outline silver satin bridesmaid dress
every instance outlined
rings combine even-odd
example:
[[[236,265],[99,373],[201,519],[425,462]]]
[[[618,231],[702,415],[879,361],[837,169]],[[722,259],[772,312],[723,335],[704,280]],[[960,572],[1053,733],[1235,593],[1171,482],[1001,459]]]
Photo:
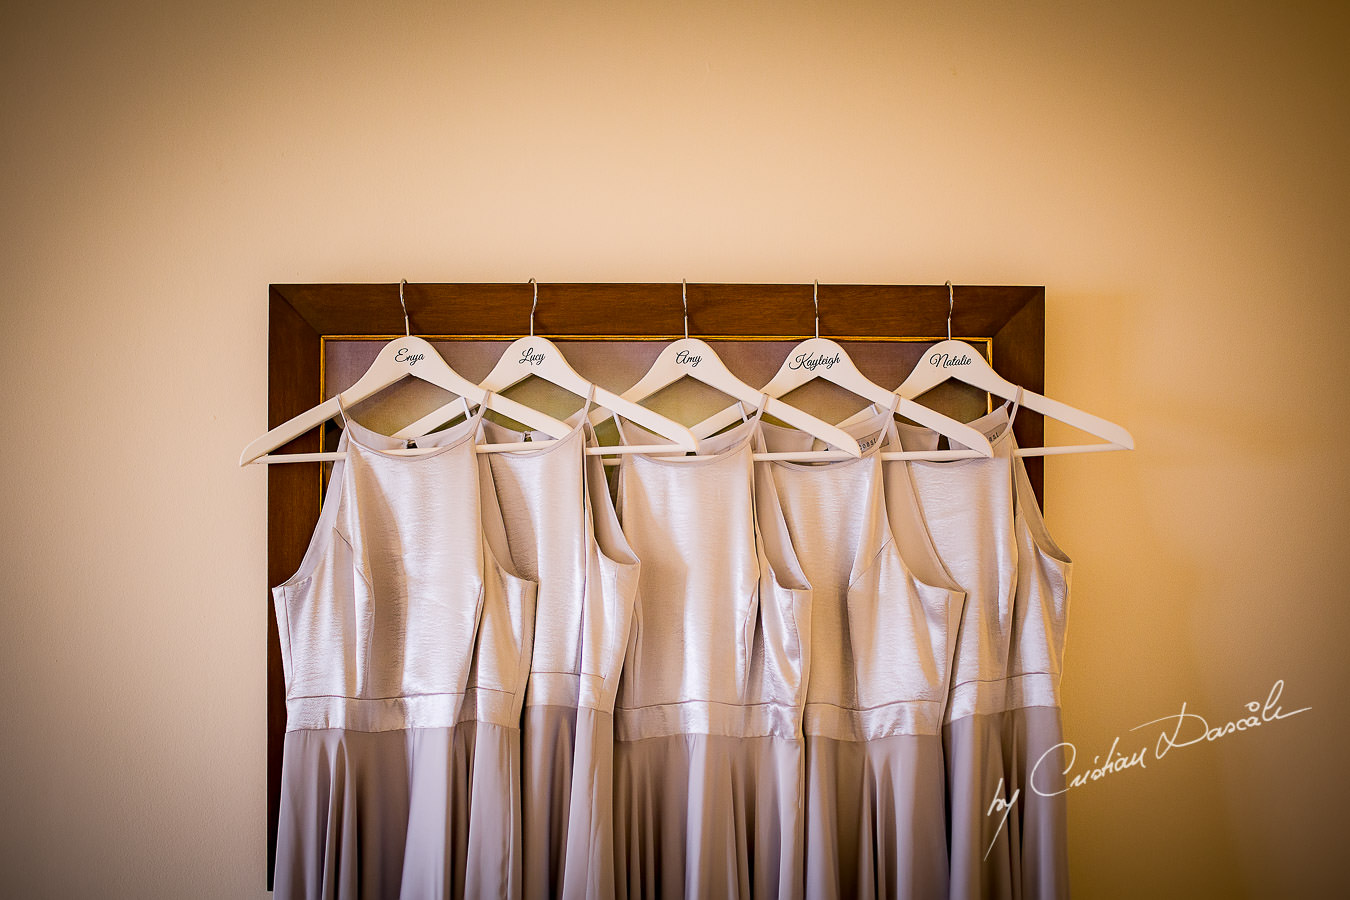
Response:
[[[570,434],[537,450],[487,455],[513,561],[521,575],[538,583],[532,653],[522,728],[522,807],[525,898],[614,898],[612,789],[613,771],[613,707],[637,587],[638,565],[617,522],[600,459],[583,453],[595,441],[585,417],[591,404],[588,396]],[[545,434],[515,432],[486,422],[483,427],[489,444],[546,439]]]
[[[967,593],[955,641],[951,683],[943,726],[947,786],[950,896],[967,900],[1014,897],[1011,839],[1001,813],[990,811],[996,800],[1011,801],[1003,741],[1018,557],[1013,511],[1012,404],[970,424],[989,437],[995,457],[946,461],[910,461],[908,465],[926,525],[945,568]],[[924,429],[904,428],[899,432],[906,449],[931,449],[936,437]]]
[[[1014,895],[1022,900],[1062,900],[1069,896],[1065,771],[1068,760],[1064,754],[1060,704],[1060,689],[1072,563],[1050,536],[1021,458],[1014,458],[1014,521],[1018,552],[1018,566],[1009,667],[1009,700],[1004,722],[1003,744],[1007,785],[1019,795],[1008,819]]]
[[[882,464],[877,451],[890,444],[894,420],[890,409],[850,430],[866,452],[863,459],[820,463],[774,461],[774,478],[794,547],[813,592],[807,698],[804,723],[806,750],[806,889],[810,898],[922,898],[947,896],[948,874],[941,724],[948,683],[950,643],[963,595],[943,570],[922,523],[906,467],[897,463]],[[812,437],[797,431],[765,425],[769,450],[812,450]]]
[[[642,564],[634,618],[615,714],[615,792],[616,863],[619,893],[632,898],[759,898],[803,896],[803,745],[801,727],[810,592],[793,554],[767,468],[753,463],[752,452],[760,443],[758,417],[704,443],[707,453],[688,461],[642,455],[624,455],[620,466],[618,508],[623,529]],[[635,442],[665,442],[644,433]],[[642,432],[635,426],[621,423],[621,432]]]
[[[510,572],[505,538],[486,466],[475,457],[477,417],[420,442],[437,450],[415,457],[388,453],[404,443],[376,433],[351,420],[343,410],[346,425],[340,444],[348,456],[334,465],[318,525],[298,572],[273,591],[284,665],[287,705],[275,889],[278,898],[372,898],[513,897],[520,892],[518,761],[520,712],[531,639],[535,585]]]
[[[968,660],[981,647],[985,673],[997,672],[997,655],[1006,645],[1004,676],[992,685],[952,691],[956,712],[948,716],[949,777],[953,790],[953,840],[953,875],[953,897],[1065,898],[1069,897],[1064,765],[1059,691],[1072,565],[1048,533],[1010,428],[1019,404],[1015,401],[969,424],[989,436],[1005,466],[993,460],[958,463],[976,466],[971,486],[983,482],[992,502],[979,513],[984,525],[971,521],[970,537],[984,547],[983,558],[1009,567],[997,583],[1000,598],[1011,588],[1010,610],[998,603],[997,627],[962,631],[961,650]],[[958,531],[940,520],[935,528],[945,536],[938,544],[955,573],[977,586],[991,583],[992,566],[979,567],[980,556],[956,540]],[[925,510],[941,520],[933,505],[953,495],[941,493],[943,467],[953,463],[913,463],[911,471],[924,489]],[[924,428],[900,427],[904,449],[933,449],[937,435]],[[978,610],[968,610],[963,622],[993,621],[992,606],[981,617]],[[989,810],[995,796],[1001,797],[1011,807]],[[977,865],[975,852],[990,854]],[[982,846],[975,844],[978,821]],[[987,588],[980,596],[995,596]]]

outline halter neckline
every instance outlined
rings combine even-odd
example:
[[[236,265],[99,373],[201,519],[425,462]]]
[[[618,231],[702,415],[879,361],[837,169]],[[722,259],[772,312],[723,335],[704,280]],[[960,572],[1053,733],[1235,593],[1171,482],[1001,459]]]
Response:
[[[388,451],[401,448],[396,446],[382,447],[377,445],[383,442],[401,443],[406,450],[409,441],[376,432],[351,418],[343,404],[341,394],[335,395],[339,412],[343,420],[345,433],[350,444],[362,450],[382,457],[404,461],[418,461],[438,456],[475,436],[493,392],[484,389],[477,411],[453,428],[464,428],[464,434],[445,444],[426,448],[424,452],[409,454],[396,454]]]

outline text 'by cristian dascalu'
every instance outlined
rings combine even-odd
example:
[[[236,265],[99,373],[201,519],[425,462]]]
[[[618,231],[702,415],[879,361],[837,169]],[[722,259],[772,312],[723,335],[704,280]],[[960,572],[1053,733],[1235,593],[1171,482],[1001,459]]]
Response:
[[[1147,768],[1149,759],[1160,760],[1173,750],[1217,741],[1240,732],[1251,731],[1310,710],[1308,706],[1286,712],[1280,703],[1284,685],[1283,679],[1275,681],[1264,702],[1256,699],[1245,704],[1246,714],[1213,726],[1204,716],[1189,710],[1184,700],[1179,713],[1144,722],[1129,729],[1134,732],[1156,726],[1161,730],[1155,744],[1144,746],[1127,754],[1119,751],[1120,737],[1115,738],[1105,756],[1094,756],[1090,767],[1075,772],[1078,750],[1072,742],[1060,742],[1046,750],[1033,764],[1028,780],[1028,787],[1041,797],[1056,796],[1119,772],[1133,768]],[[1020,797],[1021,789],[1015,789],[1010,797],[1005,797],[1004,783],[1001,777],[986,816],[1002,814],[1001,829],[1009,813]],[[1063,776],[1066,780],[1052,790],[1049,782],[1057,781],[1057,776]],[[1062,749],[1062,768],[1057,772],[1055,758]]]

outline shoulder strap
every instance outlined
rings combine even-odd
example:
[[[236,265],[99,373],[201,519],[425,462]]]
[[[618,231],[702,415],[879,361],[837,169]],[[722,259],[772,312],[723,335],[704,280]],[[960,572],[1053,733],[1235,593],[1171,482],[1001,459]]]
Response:
[[[566,421],[570,421],[575,417],[578,421],[574,429],[592,435],[594,430],[588,427],[590,414],[593,408],[596,389],[595,383],[591,382],[587,391],[582,407],[577,411],[568,416]],[[583,436],[583,442],[589,439]],[[614,417],[616,421],[618,417]]]
[[[761,393],[760,401],[753,416],[748,421],[758,424],[761,420],[770,398],[768,393]]]
[[[900,444],[897,423],[895,417],[895,412],[898,407],[901,398],[899,394],[894,394],[886,415],[881,438],[877,442],[882,449],[893,448],[898,451],[903,449]]]
[[[1024,393],[1023,387],[1019,385],[1014,400],[1008,419],[1008,427],[1011,429],[1017,413],[1020,407]]]
[[[472,416],[465,420],[474,424],[470,425],[470,430],[474,435],[475,440],[486,440],[482,426],[485,414],[488,409],[489,402],[493,392],[487,389],[483,389],[483,395],[478,404],[478,409]]]
[[[347,414],[342,402],[341,392],[339,392],[333,396],[337,404],[340,415],[343,421],[344,433],[349,422]]]

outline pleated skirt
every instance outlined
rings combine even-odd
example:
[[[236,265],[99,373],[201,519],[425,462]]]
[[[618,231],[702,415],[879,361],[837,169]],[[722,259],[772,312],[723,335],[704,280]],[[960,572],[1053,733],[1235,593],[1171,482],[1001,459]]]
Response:
[[[996,807],[995,798],[1010,801],[1013,793],[1007,786],[1004,748],[1004,712],[970,714],[946,724],[943,730],[948,808],[950,897],[954,900],[987,900],[1013,897],[1011,843],[1003,812]]]
[[[1051,706],[1017,708],[1003,713],[1003,748],[1009,793],[1018,796],[1008,820],[1012,896],[1018,900],[1067,900],[1069,893],[1066,802],[1067,788],[1065,772],[1067,760],[1064,751],[1060,708]]]
[[[1060,710],[1056,707],[1030,707],[964,717],[944,727],[951,840],[950,896],[959,900],[1006,898],[1013,900],[1060,900],[1069,896],[1065,781]]]
[[[522,882],[519,774],[519,729],[468,720],[450,728],[417,728],[370,733],[331,729],[288,731],[284,745],[274,895],[280,900],[354,900],[384,898],[407,900],[447,900],[451,898],[519,898]]]
[[[613,715],[593,709],[541,704],[524,710],[522,766],[522,794],[525,897],[529,900],[548,900],[559,897],[581,900],[608,900],[615,897],[614,860],[613,753]]]
[[[795,898],[805,897],[803,875],[803,742],[774,736],[740,737],[698,734],[680,734],[616,743],[614,795],[617,887],[621,897],[642,898]]]
[[[940,735],[894,735],[866,741],[848,741],[809,735],[806,740],[806,895],[814,900],[857,898],[943,898],[948,894],[948,864],[942,741]]]

